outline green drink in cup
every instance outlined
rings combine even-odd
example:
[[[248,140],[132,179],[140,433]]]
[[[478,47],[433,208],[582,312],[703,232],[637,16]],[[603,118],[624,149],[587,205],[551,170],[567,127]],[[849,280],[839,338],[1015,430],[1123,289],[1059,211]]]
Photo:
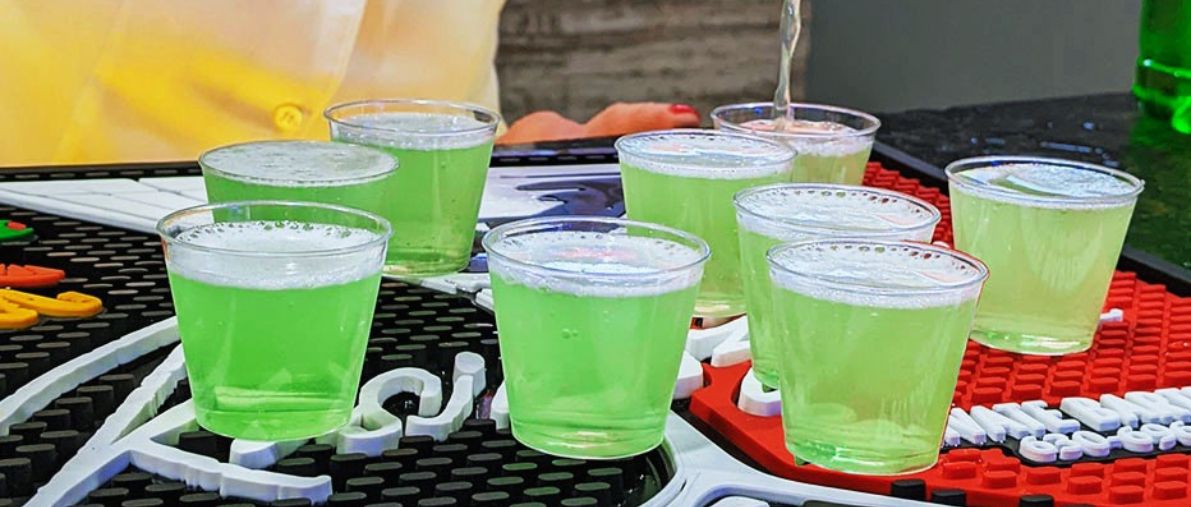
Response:
[[[359,146],[321,141],[259,141],[225,146],[208,151],[199,158],[209,202],[216,203],[251,200],[275,200],[315,202],[345,206],[381,214],[391,198],[396,162],[382,151]]]
[[[1137,199],[1145,183],[1124,172],[1092,164],[1055,159],[1024,157],[982,157],[957,161],[947,167],[956,247],[981,258],[992,271],[977,315],[972,338],[990,347],[1028,354],[1059,355],[1090,349],[1111,279]]]
[[[293,440],[320,435],[346,423],[353,408],[372,319],[390,227],[382,217],[361,211],[322,204],[266,201],[253,201],[201,206],[176,212],[159,221],[158,230],[164,242],[166,262],[198,425],[220,435],[253,440]]]
[[[398,161],[399,167],[394,178],[394,192],[389,198],[382,213],[398,232],[390,242],[385,271],[390,274],[415,277],[449,274],[463,269],[469,261],[496,128],[501,120],[496,113],[473,105],[424,100],[376,100],[347,103],[331,107],[326,112],[333,140],[379,148]]]
[[[711,114],[714,125],[721,130],[755,135],[784,143],[798,154],[794,162],[793,182],[834,183],[859,185],[862,181],[876,133],[880,126],[879,120],[870,114],[839,107],[815,104],[790,104],[795,121],[775,120],[773,103],[750,103],[721,106],[713,110]]]
[[[745,313],[745,304],[740,275],[739,250],[732,200],[737,191],[760,185],[789,181],[794,154],[781,144],[750,136],[705,130],[682,129],[638,134],[622,137],[615,143],[619,156],[628,218],[662,224],[695,234],[707,241],[714,255],[707,265],[695,311],[699,316],[726,317]]]
[[[781,243],[838,237],[847,237],[871,239],[929,241],[940,218],[939,210],[925,201],[893,191],[865,187],[824,184],[793,183],[768,185],[745,190],[736,195],[735,204],[739,235],[742,276],[748,310],[749,336],[754,376],[764,385],[774,388],[779,386],[779,371],[785,363],[779,358],[779,334],[775,328],[775,311],[772,307],[772,287],[766,255],[769,249]]]
[[[924,470],[936,462],[968,334],[987,269],[977,259],[949,249],[913,242],[883,242],[864,239],[832,239],[780,245],[767,254],[773,283],[773,302],[784,362],[779,372],[783,424],[787,448],[800,460],[842,472],[872,474],[901,474]]]
[[[527,446],[552,455],[589,459],[626,457],[644,453],[661,443],[694,302],[709,250],[705,242],[688,233],[653,224],[601,217],[533,218],[496,227],[483,238],[489,261],[513,436]]]

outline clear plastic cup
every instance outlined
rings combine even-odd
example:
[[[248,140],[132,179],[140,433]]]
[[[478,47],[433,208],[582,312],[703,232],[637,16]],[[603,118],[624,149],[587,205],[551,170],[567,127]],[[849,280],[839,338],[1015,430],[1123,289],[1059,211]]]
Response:
[[[254,200],[276,200],[325,203],[344,206],[381,214],[392,197],[396,161],[384,152],[360,146],[324,141],[257,141],[224,146],[205,152],[199,159],[203,174],[208,202],[215,203]]]
[[[585,459],[626,457],[644,453],[661,443],[698,286],[709,251],[707,244],[689,233],[653,224],[603,217],[567,217],[523,220],[496,227],[482,239],[488,254],[513,435],[523,444],[548,454]]]
[[[988,271],[979,260],[953,250],[918,242],[886,242],[863,239],[833,239],[787,244],[772,248],[768,254],[777,327],[784,361],[779,371],[783,424],[787,446],[795,458],[838,471],[867,474],[900,474],[929,469],[936,461],[978,297]]]
[[[627,214],[631,219],[657,223],[696,234],[710,245],[714,255],[708,263],[696,307],[696,314],[708,317],[729,317],[745,313],[745,303],[740,276],[737,230],[732,201],[736,192],[755,186],[789,181],[794,154],[782,144],[752,136],[707,130],[681,129],[636,134],[620,138],[617,143]]]
[[[977,313],[972,339],[991,347],[1027,354],[1056,355],[1080,352],[1091,347],[1099,322],[1099,318],[1137,199],[1145,182],[1122,171],[1087,163],[1047,158],[1002,156],[965,159],[950,164],[946,169],[949,180],[955,246],[978,257],[988,264],[991,274]]]
[[[478,215],[496,130],[500,122],[499,114],[474,105],[441,101],[392,99],[361,101],[337,105],[327,109],[324,116],[330,121],[331,138],[336,141],[365,145],[382,150],[398,161],[399,167],[393,179],[393,191],[381,214],[391,222],[396,233],[389,246],[386,273],[412,277],[432,276],[456,272],[466,267],[470,260]]]
[[[872,115],[859,111],[827,105],[797,103],[789,105],[797,122],[779,131],[773,119],[774,104],[762,102],[719,106],[710,113],[716,128],[725,131],[751,134],[784,143],[797,153],[794,163],[793,182],[861,184],[866,166],[880,121]]]
[[[770,248],[786,242],[846,237],[888,240],[909,240],[929,242],[941,215],[938,209],[923,200],[893,191],[875,188],[843,185],[804,183],[788,183],[763,186],[745,190],[737,194],[734,198],[739,235],[742,278],[746,299],[753,374],[763,384],[774,389],[779,386],[779,370],[784,364],[779,355],[779,335],[774,328],[775,315],[772,306],[772,289],[766,255]]]
[[[372,320],[390,226],[382,217],[362,211],[323,204],[269,201],[250,201],[200,206],[172,213],[158,222],[185,359],[198,425],[227,437],[269,441],[301,439],[321,435],[348,422],[354,404]]]

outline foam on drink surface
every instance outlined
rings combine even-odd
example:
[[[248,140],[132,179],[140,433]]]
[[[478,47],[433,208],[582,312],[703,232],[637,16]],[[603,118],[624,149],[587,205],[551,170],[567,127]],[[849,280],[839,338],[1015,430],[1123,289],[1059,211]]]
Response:
[[[791,121],[787,120],[780,122],[770,119],[757,119],[740,124],[740,127],[753,132],[763,137],[767,137],[784,142],[799,154],[822,156],[845,156],[869,149],[872,144],[872,135],[858,135],[859,130],[840,123],[828,121],[817,121],[798,119]]]
[[[700,280],[701,269],[675,269],[693,264],[700,259],[700,251],[670,240],[613,233],[560,231],[528,234],[503,238],[491,246],[491,251],[498,254],[489,258],[490,270],[508,282],[546,290],[582,296],[614,297],[636,297],[661,294],[691,287]],[[508,262],[500,257],[516,261]]]
[[[733,135],[719,134],[713,131],[663,132],[624,137],[617,144],[620,161],[646,171],[676,176],[711,179],[747,179],[763,177],[790,171],[793,154],[787,149],[774,143]]]
[[[172,273],[193,280],[215,285],[266,290],[309,288],[348,283],[379,273],[383,260],[383,242],[378,242],[380,235],[367,230],[334,225],[301,223],[285,221],[248,221],[215,223],[195,227],[178,234],[168,248],[168,268]],[[303,253],[363,247],[368,247],[327,255],[308,256]]]
[[[351,144],[316,141],[268,141],[239,144],[223,147],[204,154],[201,160],[203,165],[232,180],[288,187],[319,187],[348,185],[381,179],[391,174],[395,166],[393,158],[377,150]]]
[[[343,123],[332,123],[335,137],[355,143],[413,150],[459,149],[472,147],[492,142],[496,126],[485,123],[470,116],[413,112],[385,112],[355,115],[343,119]]]
[[[976,298],[981,288],[982,271],[973,265],[935,250],[908,244],[889,243],[868,245],[845,243],[815,244],[811,243],[780,250],[770,260],[782,269],[771,267],[770,272],[776,286],[808,297],[857,306],[906,309],[918,309],[942,306],[954,306]]]
[[[782,240],[787,240],[811,235],[842,236],[852,233],[861,233],[867,236],[896,235],[900,238],[929,241],[939,217],[938,210],[924,202],[891,192],[855,187],[826,188],[822,186],[783,185],[754,191],[742,196],[736,204],[746,213],[738,213],[738,224],[749,231]]]
[[[1134,184],[1115,175],[1095,170],[1037,163],[995,165],[961,171],[952,175],[959,184],[959,190],[986,198],[1010,202],[1061,208],[1114,207],[1132,202],[1132,197],[1139,189]],[[1037,202],[1036,198],[1068,201],[1070,202],[1042,204]]]

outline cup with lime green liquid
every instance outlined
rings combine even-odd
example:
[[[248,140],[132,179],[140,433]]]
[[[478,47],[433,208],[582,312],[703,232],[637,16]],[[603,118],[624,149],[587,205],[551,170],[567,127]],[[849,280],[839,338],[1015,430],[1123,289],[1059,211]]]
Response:
[[[389,154],[400,164],[393,179],[393,193],[388,196],[381,215],[391,222],[396,233],[390,243],[385,272],[397,276],[420,277],[454,273],[466,267],[470,259],[478,214],[493,145],[494,135],[500,120],[499,114],[477,106],[443,101],[393,99],[353,102],[334,106],[325,110],[333,140],[377,148]]]
[[[716,128],[725,131],[751,134],[784,143],[797,153],[794,163],[793,182],[861,184],[874,140],[881,121],[872,115],[859,111],[828,105],[799,103],[791,104],[788,116],[781,120],[775,120],[773,104],[761,102],[720,106],[712,111],[711,117]]]
[[[929,468],[936,462],[980,290],[989,272],[981,262],[965,254],[935,245],[905,241],[894,242],[865,239],[829,239],[779,245],[767,253],[773,287],[773,300],[783,364],[779,370],[782,417],[786,446],[797,459],[842,472],[881,475],[911,473]]]
[[[1027,354],[1058,355],[1079,352],[1091,347],[1099,322],[1099,318],[1137,199],[1145,182],[1125,172],[1093,164],[1057,159],[1001,156],[966,159],[952,163],[945,169],[949,180],[955,246],[978,257],[988,265],[991,271],[971,338],[990,347]]]
[[[360,146],[324,141],[256,141],[219,147],[206,152],[199,158],[209,203],[218,203],[251,200],[278,200],[325,203],[350,207],[378,214],[383,212],[393,190],[396,162],[384,152]]]
[[[496,227],[482,239],[488,256],[513,437],[529,447],[551,455],[588,459],[613,459],[641,454],[660,444],[704,264],[710,253],[707,243],[689,233],[654,224],[613,218],[579,216],[522,220]]]
[[[776,310],[772,306],[772,288],[766,256],[767,251],[781,243],[843,237],[889,240],[910,240],[928,242],[941,216],[940,211],[929,203],[911,196],[888,190],[857,186],[809,183],[788,183],[762,186],[740,191],[734,198],[739,235],[742,278],[746,299],[753,374],[764,386],[779,388],[779,371],[785,364],[779,354],[779,334],[775,329]]]
[[[322,204],[274,201],[240,201],[189,208],[167,216],[156,225],[165,249],[165,257],[197,422],[209,431],[229,437],[263,441],[296,440],[321,435],[348,422],[354,404],[370,330],[390,228],[384,218],[360,210]]]
[[[745,313],[745,301],[740,275],[740,260],[736,220],[732,202],[733,196],[741,190],[760,185],[790,181],[794,153],[782,144],[752,136],[707,130],[681,129],[636,134],[623,137],[616,141],[628,218],[661,224],[696,234],[709,244],[713,254],[707,265],[695,310],[696,315],[707,317],[729,317]]]

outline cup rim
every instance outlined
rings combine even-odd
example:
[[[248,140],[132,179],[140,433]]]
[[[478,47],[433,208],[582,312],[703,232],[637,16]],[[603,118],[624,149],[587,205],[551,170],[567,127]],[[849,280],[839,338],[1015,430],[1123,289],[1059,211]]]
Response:
[[[854,116],[866,121],[871,124],[862,129],[857,129],[852,132],[834,132],[828,133],[800,132],[796,133],[759,131],[745,127],[740,124],[721,117],[724,113],[730,110],[766,107],[773,109],[773,102],[751,102],[747,103],[729,104],[718,106],[709,113],[709,117],[714,121],[719,120],[719,125],[733,132],[762,132],[764,136],[775,138],[806,139],[834,139],[863,137],[873,135],[882,125],[881,121],[874,115],[861,111],[844,107],[824,104],[796,102],[789,105],[795,109],[815,109]]]
[[[639,132],[620,136],[614,143],[614,148],[619,154],[622,150],[629,155],[654,162],[669,162],[656,157],[639,153],[631,149],[624,149],[623,144],[629,140],[651,136],[666,135],[694,134],[709,137],[731,137],[745,139],[751,142],[756,142],[780,148],[783,155],[781,159],[773,160],[773,164],[785,164],[792,163],[798,154],[794,149],[786,145],[764,137],[745,132],[725,131],[713,129],[691,128],[677,128]]]
[[[862,238],[823,238],[779,244],[766,251],[766,260],[770,270],[776,270],[801,282],[820,288],[860,295],[877,296],[924,296],[945,294],[967,289],[983,284],[989,276],[989,269],[983,261],[962,251],[923,242],[905,240],[893,241],[870,240]],[[925,288],[893,288],[873,287],[850,284],[823,273],[810,272],[792,269],[773,261],[774,256],[795,249],[832,245],[880,246],[891,247],[909,247],[952,258],[976,269],[977,275],[960,282]]]
[[[379,150],[361,145],[328,141],[300,139],[273,139],[241,142],[219,146],[208,150],[201,154],[197,161],[204,173],[208,170],[223,177],[237,181],[253,183],[272,184],[271,186],[283,186],[279,183],[298,181],[294,179],[238,175],[219,168],[206,162],[209,155],[227,149],[260,144],[284,144],[325,145],[344,146],[353,151],[367,151],[389,161],[387,170],[365,176],[319,181],[327,186],[343,186],[377,180],[392,175],[399,167],[399,161]]]
[[[1071,204],[1075,203],[1090,204],[1117,204],[1133,201],[1141,194],[1145,187],[1145,181],[1127,172],[1097,164],[1057,158],[1022,155],[992,155],[964,158],[951,162],[945,167],[944,172],[950,185],[968,190],[977,195],[992,195],[1016,202],[1051,204]],[[960,178],[958,174],[968,170],[1004,164],[1025,164],[1030,163],[1103,173],[1128,183],[1133,187],[1130,192],[1116,195],[1094,196],[1036,196],[1007,191],[993,187],[975,184]]]
[[[733,203],[737,212],[757,220],[802,232],[816,233],[829,232],[853,232],[865,238],[878,238],[903,234],[913,231],[936,227],[941,220],[942,214],[939,208],[922,199],[903,193],[881,188],[853,185],[817,183],[776,183],[743,189],[733,196]],[[892,227],[887,231],[853,231],[828,225],[826,227],[804,221],[764,215],[750,208],[742,201],[750,196],[778,189],[793,189],[841,191],[853,192],[858,191],[877,194],[907,202],[928,212],[929,219],[925,222],[903,227]]]
[[[448,137],[489,132],[494,134],[502,119],[500,114],[487,108],[472,103],[432,99],[389,98],[385,99],[366,99],[344,102],[329,106],[323,112],[324,118],[331,124],[366,130],[389,132],[405,136],[426,138],[441,137]],[[488,121],[483,121],[481,126],[441,132],[425,132],[389,127],[362,124],[349,120],[356,115],[346,116],[340,114],[370,105],[399,105],[436,106],[476,114],[486,115]]]
[[[709,259],[712,253],[708,244],[702,238],[682,230],[658,224],[621,218],[589,215],[568,215],[531,218],[506,223],[489,230],[482,239],[481,243],[489,258],[495,258],[519,267],[561,276],[594,275],[602,279],[621,280],[670,275],[695,268]],[[533,233],[533,229],[550,224],[565,224],[568,223],[584,223],[603,224],[643,228],[681,239],[685,246],[695,248],[698,253],[698,258],[686,264],[665,268],[660,268],[647,273],[589,273],[579,270],[550,267],[516,258],[502,253],[497,243],[512,233],[521,232]]]
[[[370,212],[344,206],[310,202],[274,200],[250,200],[206,204],[183,209],[170,213],[157,222],[155,230],[167,247],[179,247],[204,252],[243,257],[295,257],[299,258],[322,257],[355,252],[386,244],[392,235],[391,225],[385,218]],[[169,232],[169,224],[185,217],[214,211],[218,209],[238,207],[244,206],[271,206],[287,208],[315,208],[363,218],[376,224],[383,228],[376,238],[355,245],[326,249],[315,249],[281,252],[266,252],[234,248],[202,246],[181,240]]]

